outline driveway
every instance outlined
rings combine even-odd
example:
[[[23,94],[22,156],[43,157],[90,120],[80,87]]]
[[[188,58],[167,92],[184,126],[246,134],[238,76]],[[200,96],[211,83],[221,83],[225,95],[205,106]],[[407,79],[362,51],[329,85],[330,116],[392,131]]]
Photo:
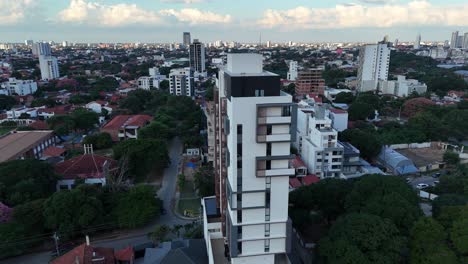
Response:
[[[162,199],[166,214],[161,216],[153,222],[142,228],[131,230],[125,233],[117,235],[113,238],[107,239],[102,239],[90,237],[91,245],[102,247],[111,247],[117,250],[128,246],[129,245],[137,245],[151,241],[147,237],[148,233],[154,230],[156,225],[163,224],[171,226],[179,224],[182,225],[193,222],[192,221],[179,218],[173,213],[175,200],[174,199],[176,189],[178,166],[180,165],[182,150],[182,141],[178,138],[174,138],[169,144],[169,154],[171,161],[171,163],[169,167],[165,169],[163,178],[162,185],[157,194]],[[0,261],[1,264],[42,264],[47,263],[50,259],[50,251],[47,251],[39,253],[25,255]]]

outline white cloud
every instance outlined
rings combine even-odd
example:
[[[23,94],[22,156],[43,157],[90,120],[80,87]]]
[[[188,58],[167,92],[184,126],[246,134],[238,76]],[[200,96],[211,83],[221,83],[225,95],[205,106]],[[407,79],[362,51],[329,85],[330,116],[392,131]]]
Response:
[[[188,4],[201,3],[209,1],[207,0],[161,0],[161,2],[168,3],[175,3]]]
[[[111,5],[104,5],[97,2],[90,2],[86,0],[71,0],[69,6],[65,9],[59,12],[59,20],[64,22],[83,23],[89,24],[94,26],[115,27],[134,24],[147,25],[156,25],[168,23],[167,19],[175,20],[176,23],[188,23],[192,25],[203,24],[228,23],[232,18],[228,15],[221,15],[211,12],[188,8],[179,10],[172,9],[168,9],[157,11],[152,11],[143,9],[134,4],[125,4],[123,3]],[[200,1],[198,0],[190,0],[193,1]]]
[[[258,25],[268,28],[281,28],[286,30],[303,29],[351,28],[368,27],[379,27],[383,28],[397,26],[428,26],[432,25],[443,26],[468,26],[468,21],[467,17],[468,11],[468,4],[439,6],[435,5],[423,0],[417,0],[404,4],[389,4],[374,6],[366,6],[358,4],[348,5],[338,5],[333,8],[317,8],[299,7],[287,10],[277,10],[269,9],[265,11],[262,18],[257,21]]]
[[[228,23],[232,21],[232,17],[229,15],[222,15],[216,14],[212,12],[206,11],[201,11],[197,9],[186,8],[186,9],[177,10],[171,9],[167,9],[159,11],[161,15],[172,17],[179,21],[179,22],[188,23],[192,25],[203,24],[211,24]]]
[[[34,0],[0,0],[0,24],[3,25],[15,24],[23,20],[26,16],[26,12],[35,6]]]

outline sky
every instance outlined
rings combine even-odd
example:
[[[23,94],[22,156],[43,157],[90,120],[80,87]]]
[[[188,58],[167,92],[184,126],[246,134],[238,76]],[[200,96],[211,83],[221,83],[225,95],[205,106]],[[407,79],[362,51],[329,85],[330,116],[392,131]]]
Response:
[[[462,0],[0,0],[0,42],[22,42],[27,39],[79,42],[182,42],[182,32],[187,31],[191,32],[192,38],[197,38],[204,42],[211,42],[217,40],[245,42],[259,42],[261,36],[262,41],[283,42],[374,42],[382,39],[384,35],[389,35],[390,40],[414,41],[417,34],[421,33],[423,41],[441,41],[449,39],[452,31],[468,32],[468,0]]]

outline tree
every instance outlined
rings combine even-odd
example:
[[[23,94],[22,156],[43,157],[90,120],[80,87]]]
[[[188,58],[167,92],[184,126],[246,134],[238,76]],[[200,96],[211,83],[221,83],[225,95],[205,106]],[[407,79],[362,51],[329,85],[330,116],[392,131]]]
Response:
[[[290,83],[289,85],[282,89],[285,91],[285,92],[293,96],[295,95],[295,89],[296,85],[294,83]]]
[[[12,213],[13,209],[7,206],[1,202],[0,203],[0,224],[8,222],[11,220]]]
[[[16,103],[16,99],[14,97],[5,95],[0,95],[0,110],[10,110]]]
[[[103,132],[105,133],[100,133],[93,135],[86,136],[84,140],[83,139],[83,144],[92,144],[95,149],[104,149],[109,148],[112,146],[113,142],[110,134]]]
[[[51,165],[45,162],[37,160],[17,160],[0,163],[0,200],[11,206],[18,205],[33,200],[47,197],[55,191],[56,182],[58,178]]]
[[[367,159],[372,159],[377,156],[380,152],[382,148],[382,144],[374,134],[370,132],[364,130],[358,129],[348,129],[340,133],[340,140],[348,142],[360,150],[360,154]]]
[[[436,219],[440,217],[442,212],[442,209],[445,207],[458,206],[462,206],[466,204],[467,204],[467,200],[464,196],[456,194],[450,193],[452,194],[443,194],[434,199],[432,203],[432,212],[434,216]]]
[[[201,166],[195,174],[194,177],[194,181],[196,189],[197,189],[200,196],[203,197],[211,196],[215,194],[215,181],[213,168],[210,166]]]
[[[460,161],[460,159],[459,154],[456,153],[452,151],[446,151],[443,156],[443,161],[450,165],[457,165]]]
[[[371,105],[363,102],[356,101],[350,106],[348,111],[350,120],[364,120],[372,116],[374,113],[375,108]]]
[[[165,141],[170,139],[173,135],[171,129],[165,124],[159,121],[154,121],[150,123],[150,124],[139,130],[138,134],[140,139],[157,139]]]
[[[452,250],[446,244],[447,235],[444,230],[443,227],[430,217],[423,217],[417,221],[411,231],[411,237],[410,264],[434,264],[443,263],[454,264],[458,263],[456,256]]]
[[[91,129],[95,127],[95,125],[99,123],[99,116],[96,112],[89,111],[86,109],[80,108],[73,111],[70,115],[74,123],[74,129],[77,130],[87,130]]]
[[[114,159],[120,159],[124,157],[128,158],[129,173],[135,176],[137,180],[142,180],[151,170],[155,169],[160,170],[164,168],[169,164],[170,160],[168,155],[167,146],[164,141],[149,139],[140,139],[134,140],[132,139],[121,142],[113,147],[114,155]]]
[[[164,91],[168,91],[169,89],[169,82],[168,80],[164,80],[162,81],[161,81],[159,85],[160,89]]]
[[[377,216],[366,214],[362,214],[352,213],[339,218],[330,230],[327,236],[319,241],[319,254],[326,259],[327,263],[396,263],[400,262],[400,254],[404,246],[405,239],[399,233],[397,228],[389,221],[384,220]]]
[[[133,228],[141,226],[153,219],[154,217],[159,216],[160,210],[160,201],[155,196],[155,191],[153,187],[149,185],[138,185],[131,188],[128,192],[120,194],[117,207],[115,211],[116,218],[120,227],[124,227]]]
[[[75,234],[86,233],[86,229],[101,222],[103,210],[103,205],[98,197],[98,191],[95,186],[81,185],[70,191],[62,191],[54,193],[51,197],[46,200],[44,207],[44,215],[46,227],[58,231],[63,237],[70,238]]]
[[[25,234],[31,235],[36,234],[41,234],[45,229],[45,222],[43,214],[44,209],[44,205],[45,199],[32,200],[34,201],[27,202],[15,207],[13,213],[13,218],[14,222],[21,225],[23,229]]]
[[[184,188],[186,183],[186,179],[184,174],[179,174],[177,177],[177,182],[179,189],[180,190]]]
[[[150,233],[149,234],[150,239],[156,244],[160,244],[158,243],[164,241],[166,237],[169,233],[170,231],[170,227],[166,225],[157,225],[154,231]]]
[[[355,99],[355,96],[350,92],[342,92],[338,93],[333,101],[335,103],[343,103],[348,104],[352,103]]]
[[[454,247],[460,255],[465,255],[465,258],[467,258],[468,252],[468,207],[466,206],[465,206],[462,211],[458,218],[454,221],[452,226],[450,230],[450,238],[452,242]]]

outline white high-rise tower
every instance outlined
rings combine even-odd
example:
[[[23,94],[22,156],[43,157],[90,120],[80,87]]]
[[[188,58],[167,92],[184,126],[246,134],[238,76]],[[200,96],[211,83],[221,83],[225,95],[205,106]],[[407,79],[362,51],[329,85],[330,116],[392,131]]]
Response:
[[[357,89],[361,92],[370,91],[376,90],[378,85],[378,81],[382,80],[386,81],[388,79],[388,75],[390,59],[390,55],[391,51],[387,43],[380,43],[378,44],[367,45],[361,48],[359,56],[358,83]]]

